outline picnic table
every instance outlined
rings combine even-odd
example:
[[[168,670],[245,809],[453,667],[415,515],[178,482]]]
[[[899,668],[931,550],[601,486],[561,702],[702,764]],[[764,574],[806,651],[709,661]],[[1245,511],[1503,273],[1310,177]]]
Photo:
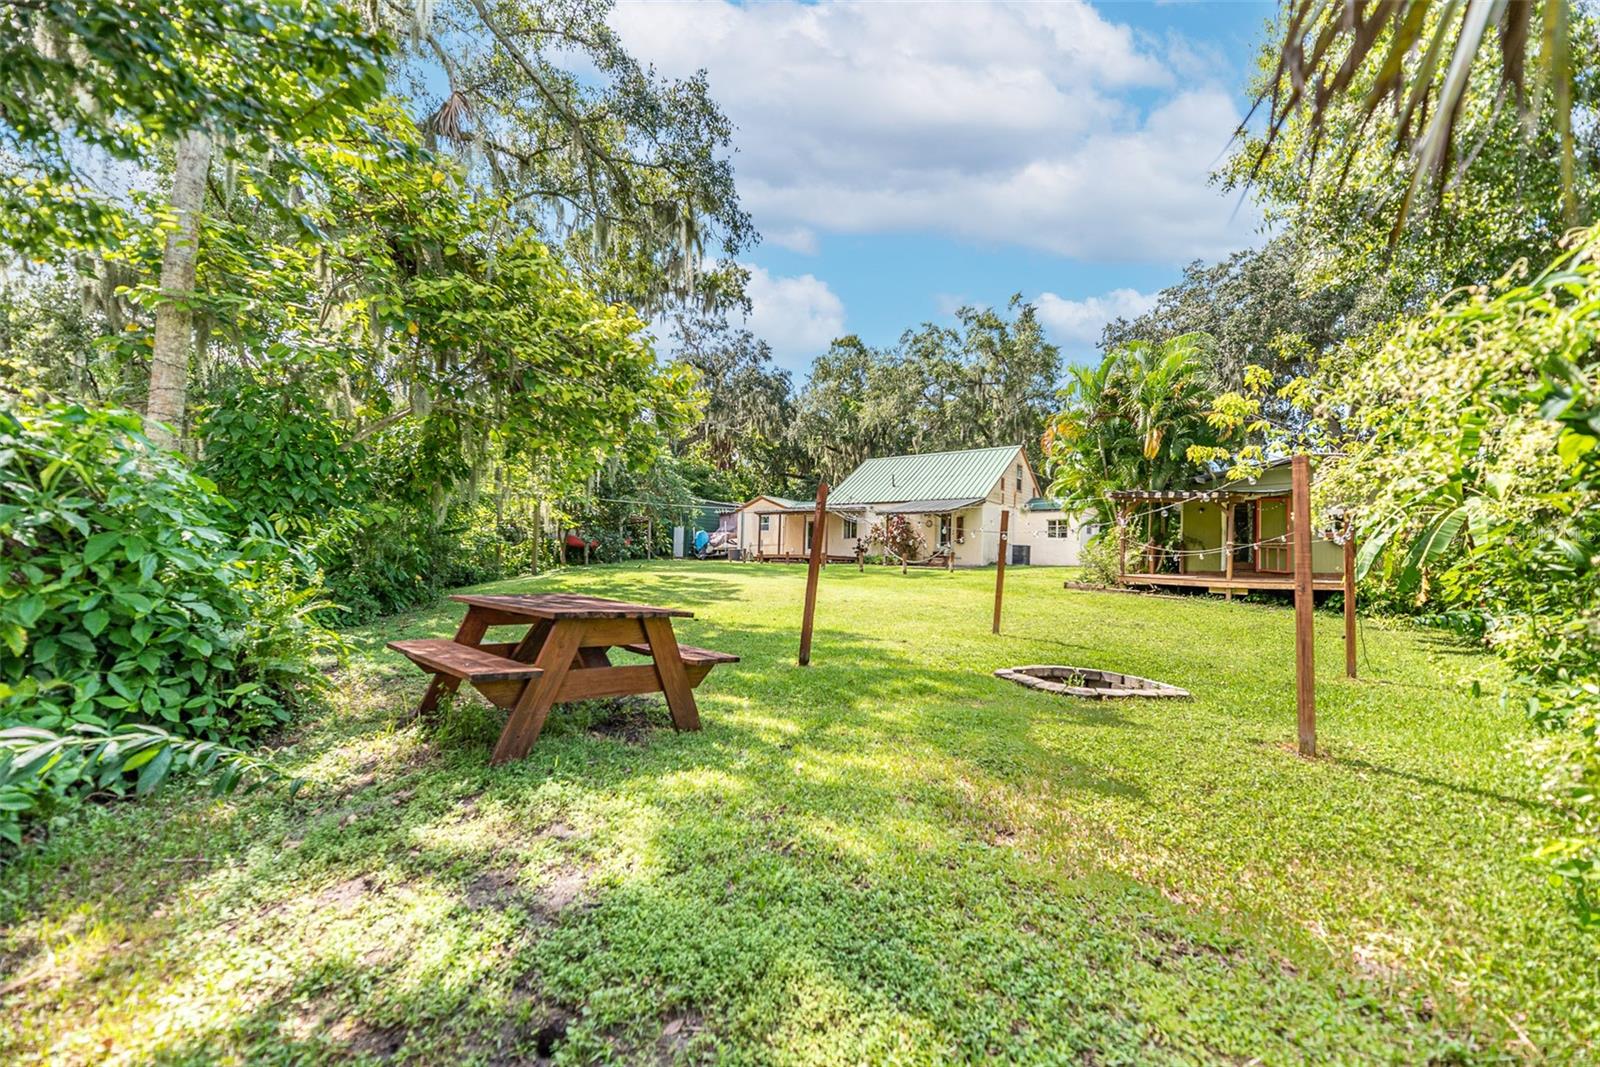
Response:
[[[456,595],[451,598],[468,606],[454,639],[405,639],[387,644],[433,676],[417,714],[431,717],[441,697],[467,681],[487,699],[511,712],[490,760],[494,765],[525,756],[537,739],[553,704],[589,699],[663,692],[676,730],[699,730],[700,723],[693,691],[716,664],[738,662],[737,656],[677,643],[671,619],[694,617],[692,612],[581,595],[560,593],[531,595]],[[527,626],[518,641],[484,642],[490,626]],[[616,648],[649,657],[650,663],[612,665],[609,650]]]

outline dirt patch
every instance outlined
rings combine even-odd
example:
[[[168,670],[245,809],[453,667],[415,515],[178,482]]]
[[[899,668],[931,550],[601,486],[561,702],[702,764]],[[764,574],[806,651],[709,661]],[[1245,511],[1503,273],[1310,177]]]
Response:
[[[520,906],[543,918],[552,918],[579,899],[588,883],[588,873],[581,868],[570,866],[560,867],[543,875],[536,887],[525,886],[521,868],[513,866],[503,866],[481,872],[466,883],[463,895],[468,907],[505,909]]]
[[[616,700],[593,702],[588,731],[593,736],[603,737],[634,745],[646,745],[652,734],[670,725],[670,718],[663,703],[649,698],[625,698]]]
[[[343,1045],[354,1053],[386,1060],[392,1058],[406,1042],[407,1030],[399,1025],[377,1026],[357,1018],[346,1016],[335,1022],[327,1032],[329,1038]]]
[[[465,886],[464,895],[467,904],[472,908],[494,907],[505,908],[519,896],[520,869],[515,867],[502,867],[487,870],[473,877]]]
[[[369,875],[361,875],[334,884],[325,888],[315,896],[314,903],[316,910],[328,909],[342,911],[352,910],[375,889],[375,885]]]

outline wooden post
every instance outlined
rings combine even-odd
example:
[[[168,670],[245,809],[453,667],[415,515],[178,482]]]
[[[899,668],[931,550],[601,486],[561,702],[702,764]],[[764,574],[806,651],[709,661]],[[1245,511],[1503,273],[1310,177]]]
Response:
[[[816,534],[816,524],[814,529],[809,560],[798,663],[802,667],[809,665],[813,628],[813,622],[822,550],[822,537]],[[828,487],[826,482],[819,484],[814,524],[823,522]]]
[[[1124,506],[1118,508],[1119,558],[1119,577],[1126,576],[1127,531],[1129,519],[1128,508]]]
[[[1309,457],[1298,453],[1292,459],[1292,542],[1296,628],[1295,641],[1298,749],[1303,757],[1313,757],[1316,753],[1314,678],[1312,550],[1310,500],[1310,474]]]
[[[1236,503],[1230,499],[1225,505],[1223,510],[1225,567],[1224,568],[1225,580],[1231,583],[1233,578],[1234,560],[1234,541],[1235,513]],[[1226,587],[1226,599],[1230,602],[1235,594],[1231,584]]]
[[[647,516],[647,523],[646,548],[647,554],[647,559],[653,560],[653,516]]]
[[[999,634],[1002,608],[1004,575],[1008,548],[1008,527],[1009,511],[1002,510],[1000,518],[999,541],[992,630],[994,634]]]
[[[584,534],[583,538],[584,550],[584,563],[586,567],[590,562],[590,542],[588,537]]]
[[[1345,658],[1346,676],[1353,679],[1357,677],[1356,649],[1357,641],[1355,557],[1354,528],[1353,523],[1347,523],[1343,548],[1344,618],[1345,634]]]
[[[814,521],[820,525],[814,526],[813,539],[815,541],[818,535],[819,529],[822,542],[822,566],[827,566],[827,535],[826,514],[820,514],[818,519]]]
[[[567,558],[566,527],[558,527],[558,549],[560,565],[564,567],[567,565]]]
[[[856,547],[856,553],[858,564],[858,570],[864,574],[864,568],[865,548],[858,536]]]

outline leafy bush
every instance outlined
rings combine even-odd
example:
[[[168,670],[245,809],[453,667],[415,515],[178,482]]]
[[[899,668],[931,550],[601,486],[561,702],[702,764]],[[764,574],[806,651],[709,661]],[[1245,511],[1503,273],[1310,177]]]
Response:
[[[1569,819],[1565,834],[1540,849],[1554,879],[1569,886],[1584,917],[1600,925],[1600,470],[1600,230],[1576,233],[1570,251],[1532,281],[1509,276],[1490,286],[1468,290],[1400,326],[1367,351],[1349,350],[1323,371],[1326,410],[1348,413],[1344,457],[1318,476],[1320,501],[1344,506],[1361,518],[1365,539],[1357,562],[1378,567],[1382,586],[1458,629],[1480,635],[1519,671],[1534,722],[1552,732],[1534,751],[1548,799]]]
[[[112,730],[132,724],[156,724],[176,736],[239,746],[289,718],[297,701],[326,682],[313,659],[338,649],[337,638],[316,622],[316,611],[326,606],[311,569],[276,540],[250,536],[230,539],[220,527],[229,505],[179,457],[155,448],[143,435],[137,414],[24,399],[0,401],[0,621],[0,727],[23,727],[63,734],[82,728]],[[46,814],[92,786],[118,792],[121,781],[93,782],[76,774],[84,762],[62,759],[28,789],[14,785],[1,802],[0,835],[17,841],[19,813]]]
[[[201,470],[237,508],[232,519],[237,527],[263,521],[281,532],[304,533],[314,529],[328,513],[368,491],[364,450],[324,408],[308,401],[303,391],[290,385],[268,388],[247,382],[229,392],[227,400],[206,412],[199,425],[202,456]]]
[[[1114,527],[1103,531],[1090,539],[1084,544],[1080,553],[1081,576],[1084,582],[1109,586],[1115,584],[1119,574],[1119,545]]]

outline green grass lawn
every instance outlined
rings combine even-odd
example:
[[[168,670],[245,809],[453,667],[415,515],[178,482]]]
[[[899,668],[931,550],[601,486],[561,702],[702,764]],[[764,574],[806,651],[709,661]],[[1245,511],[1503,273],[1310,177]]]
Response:
[[[433,735],[401,721],[425,679],[382,645],[397,635],[449,635],[461,612],[448,602],[358,631],[331,710],[299,728],[288,763],[309,779],[302,794],[211,800],[200,788],[174,787],[146,803],[96,809],[0,875],[0,1060],[77,1062],[698,1062],[816,1064],[1003,1060],[1082,1063],[1585,1060],[1600,1034],[1595,947],[1524,855],[1555,827],[1516,748],[1528,737],[1518,710],[1499,707],[1499,664],[1436,633],[1365,624],[1361,681],[1343,679],[1339,618],[1318,619],[1320,758],[1295,755],[1291,612],[1278,605],[1063,591],[1061,570],[1012,569],[1003,637],[988,632],[993,574],[827,569],[812,668],[794,666],[804,570],[782,566],[657,564],[580,570],[486,590],[572,589],[690,607],[680,638],[742,655],[697,690],[705,730],[676,735],[659,700],[557,709],[529,760],[498,769],[485,765],[498,713],[464,698]],[[1193,690],[1194,701],[1087,702],[1037,693],[990,677],[996,667],[1041,662],[1096,666],[1159,678]]]

